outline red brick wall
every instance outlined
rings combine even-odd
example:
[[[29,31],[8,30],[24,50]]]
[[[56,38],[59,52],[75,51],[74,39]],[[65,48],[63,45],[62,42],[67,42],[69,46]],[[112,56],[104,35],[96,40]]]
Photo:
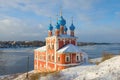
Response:
[[[66,62],[66,54],[61,54],[57,55],[57,63],[64,64],[70,64],[72,62],[72,63],[76,63],[76,54],[74,53],[73,52],[71,56],[71,54],[69,55],[70,57],[70,62]],[[60,61],[58,61],[58,56],[60,56]],[[72,61],[71,60],[72,57]]]
[[[76,54],[72,54],[72,63],[76,63]]]
[[[51,69],[49,70],[54,70],[55,66],[53,63],[49,63],[48,61],[48,67],[47,68]]]
[[[65,40],[65,45],[69,44],[70,43],[69,40]]]
[[[57,65],[56,69],[59,70],[65,69],[67,67],[63,66]]]
[[[57,55],[56,59],[57,57],[57,63],[61,64],[65,64],[65,55],[63,54],[59,54],[59,55]],[[58,61],[58,56],[60,57],[60,61]]]
[[[64,44],[63,40],[59,40],[59,49],[63,47]]]
[[[58,39],[59,45],[59,49],[63,47],[68,44],[71,44],[76,45],[76,40],[71,39],[71,41],[71,43],[69,39],[67,39],[66,38],[65,43],[64,45],[64,40],[62,40]]]
[[[46,67],[44,67],[46,64],[46,62],[40,61],[38,61],[38,70],[43,70],[41,69]],[[40,65],[41,65],[41,66],[40,67]]]

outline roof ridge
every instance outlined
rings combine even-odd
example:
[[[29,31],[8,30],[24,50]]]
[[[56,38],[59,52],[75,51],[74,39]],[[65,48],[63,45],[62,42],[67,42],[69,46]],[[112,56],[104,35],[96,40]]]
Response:
[[[82,51],[78,48],[78,46],[71,44],[67,44],[67,45],[63,47],[56,52],[61,53],[72,53],[70,52],[74,53],[72,52],[78,53]]]

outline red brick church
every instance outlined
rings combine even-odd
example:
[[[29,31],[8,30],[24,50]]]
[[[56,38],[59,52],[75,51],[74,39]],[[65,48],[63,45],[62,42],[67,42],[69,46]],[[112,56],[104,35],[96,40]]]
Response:
[[[73,24],[73,19],[72,22],[69,28],[70,32],[69,34],[67,33],[68,29],[66,26],[66,21],[61,14],[59,18],[57,21],[54,32],[53,31],[53,27],[51,23],[49,24],[48,29],[48,37],[46,37],[46,45],[37,49],[34,50],[34,70],[37,70],[38,71],[42,69],[55,70],[59,70],[67,68],[73,66],[79,65],[83,63],[86,63],[88,61],[88,57],[86,53],[81,50],[80,47],[77,46],[77,37],[74,35],[75,27]]]

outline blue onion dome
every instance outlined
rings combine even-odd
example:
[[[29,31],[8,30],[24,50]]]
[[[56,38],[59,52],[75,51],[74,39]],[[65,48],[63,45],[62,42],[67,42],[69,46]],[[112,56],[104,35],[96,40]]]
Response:
[[[66,33],[68,29],[65,25],[64,30]]]
[[[73,24],[73,22],[70,27],[71,28],[69,29],[74,31],[75,27]]]
[[[60,25],[58,23],[55,25],[56,29],[60,29]]]
[[[51,23],[48,27],[48,30],[52,31],[53,29],[53,27]]]
[[[58,20],[58,24],[64,26],[66,23],[66,21],[61,15]]]

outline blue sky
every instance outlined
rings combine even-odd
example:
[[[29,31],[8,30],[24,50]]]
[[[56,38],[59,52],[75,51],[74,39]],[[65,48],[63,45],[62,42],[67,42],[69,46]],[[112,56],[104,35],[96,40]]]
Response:
[[[59,16],[60,8],[62,8],[63,17],[64,17],[67,23],[66,25],[69,29],[69,27],[71,24],[71,18],[73,15],[74,19],[74,24],[76,28],[75,30],[75,34],[78,38],[78,41],[87,42],[120,42],[120,0],[0,0],[0,40],[7,40],[5,41],[12,40],[45,40],[43,39],[47,36],[48,26],[50,22],[50,16],[52,19],[52,23],[53,27],[56,23],[56,19],[58,14]],[[69,30],[68,33],[69,35]]]

